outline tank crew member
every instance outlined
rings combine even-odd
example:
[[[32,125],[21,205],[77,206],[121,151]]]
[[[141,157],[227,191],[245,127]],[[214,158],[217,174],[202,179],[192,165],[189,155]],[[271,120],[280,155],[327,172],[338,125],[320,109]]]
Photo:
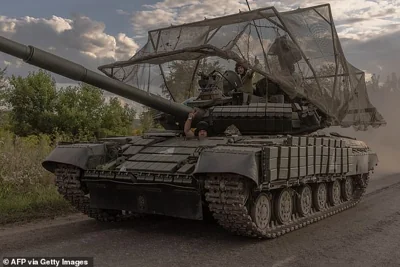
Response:
[[[270,55],[277,56],[281,70],[284,75],[293,75],[295,72],[295,63],[299,62],[302,58],[301,52],[297,46],[285,35],[276,38],[273,44],[272,44],[268,53]]]
[[[193,132],[191,128],[192,121],[194,118],[197,112],[197,110],[196,110],[193,112],[189,113],[188,118],[185,123],[184,128],[184,132],[186,136],[186,137],[190,138],[197,137],[200,141],[208,136],[208,128],[209,126],[207,122],[203,121],[201,121],[197,123],[195,131]]]
[[[247,102],[248,105],[251,101],[251,98],[253,94],[254,89],[253,88],[253,79],[255,74],[255,70],[249,70],[239,63],[236,63],[235,67],[235,71],[240,77],[242,81],[243,87],[238,90],[240,91],[249,94]],[[255,65],[259,65],[259,61],[256,56],[255,61]]]

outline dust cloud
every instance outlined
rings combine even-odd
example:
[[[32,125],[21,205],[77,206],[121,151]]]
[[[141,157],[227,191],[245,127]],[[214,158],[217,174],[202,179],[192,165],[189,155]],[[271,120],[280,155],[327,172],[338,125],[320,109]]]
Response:
[[[371,103],[375,106],[385,119],[388,125],[373,129],[375,128],[370,128],[366,131],[356,131],[351,128],[341,128],[333,127],[329,129],[338,132],[342,134],[354,137],[367,143],[373,150],[377,152],[379,161],[375,171],[375,175],[386,175],[396,173],[400,173],[400,95],[400,91],[368,91]]]

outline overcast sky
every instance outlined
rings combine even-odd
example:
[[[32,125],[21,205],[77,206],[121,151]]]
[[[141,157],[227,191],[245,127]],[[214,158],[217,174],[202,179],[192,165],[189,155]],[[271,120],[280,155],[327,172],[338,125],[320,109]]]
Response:
[[[0,35],[8,37],[25,44],[31,44],[68,58],[94,70],[100,65],[123,59],[128,59],[146,41],[145,34],[148,29],[179,23],[235,13],[240,9],[244,11],[248,9],[243,0],[166,0],[157,2],[156,0],[72,0],[65,1],[45,0],[2,0],[0,15]],[[353,65],[369,73],[377,73],[383,76],[380,80],[385,80],[387,74],[393,71],[400,73],[400,0],[377,1],[357,0],[331,0],[331,4],[333,15],[346,56]],[[0,67],[9,66],[8,74],[25,74],[35,68],[0,53]],[[327,3],[323,1],[301,0],[303,1],[285,0],[267,3],[273,5],[280,11],[294,8]],[[267,2],[263,0],[254,0],[250,2],[252,8],[265,7]],[[67,81],[56,77],[59,82]]]

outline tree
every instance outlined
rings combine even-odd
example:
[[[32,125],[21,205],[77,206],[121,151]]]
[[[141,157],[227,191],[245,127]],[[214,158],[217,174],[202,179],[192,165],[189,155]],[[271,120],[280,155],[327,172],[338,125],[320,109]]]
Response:
[[[84,84],[78,86],[63,88],[58,92],[58,100],[56,105],[56,109],[58,116],[57,126],[59,131],[72,134],[74,136],[95,136],[96,138],[108,136],[123,135],[130,135],[132,132],[132,126],[135,115],[135,110],[127,105],[122,106],[118,98],[114,97],[107,102],[101,90],[90,85]]]
[[[77,86],[71,86],[57,90],[55,85],[55,81],[50,74],[42,70],[31,73],[26,78],[12,76],[10,79],[11,86],[3,93],[6,104],[10,107],[11,123],[11,128],[14,133],[21,136],[41,134],[47,134],[62,133],[75,138],[85,137],[96,138],[103,137],[109,135],[128,135],[132,134],[133,122],[135,115],[135,110],[126,105],[124,107],[117,98],[112,98],[107,102],[103,94],[103,91],[98,88],[85,84],[80,84]]]
[[[102,113],[102,118],[100,126],[98,133],[98,136],[125,135],[131,135],[133,130],[133,124],[136,113],[134,109],[130,107],[126,104],[122,107],[119,100],[116,96],[110,99],[109,104],[104,106]]]
[[[83,84],[79,84],[79,86],[70,86],[65,88],[61,88],[58,94],[58,98],[56,103],[57,121],[55,124],[57,131],[67,133],[75,136],[80,135],[84,135],[96,132],[95,135],[96,135],[101,123],[102,117],[102,106],[104,102],[104,98],[101,91],[98,89],[89,85]]]
[[[48,134],[52,133],[56,118],[55,107],[57,96],[55,81],[47,72],[41,71],[30,73],[25,79],[20,76],[17,77],[13,75],[9,80],[11,85],[6,94],[6,100],[12,108],[11,112],[12,126],[13,131],[18,135],[26,135],[43,133]]]

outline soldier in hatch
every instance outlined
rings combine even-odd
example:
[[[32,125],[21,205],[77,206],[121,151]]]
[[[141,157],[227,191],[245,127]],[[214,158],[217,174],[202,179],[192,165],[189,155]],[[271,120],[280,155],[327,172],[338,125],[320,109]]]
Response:
[[[185,123],[184,128],[184,132],[186,136],[186,137],[191,138],[196,137],[200,140],[207,138],[208,134],[208,127],[209,127],[208,123],[204,121],[199,121],[201,122],[197,123],[195,131],[193,132],[191,128],[192,120],[194,119],[197,112],[197,110],[196,110],[193,112],[189,113],[188,118]]]
[[[252,80],[252,79],[254,75],[254,71],[252,70],[247,70],[244,66],[239,63],[236,63],[235,70],[235,71],[240,77],[242,81],[244,87],[239,90],[245,93],[251,94],[253,93]]]
[[[249,94],[248,98],[247,103],[248,105],[251,101],[252,96],[254,91],[253,84],[253,79],[255,75],[255,71],[253,70],[249,70],[239,63],[236,63],[235,68],[235,72],[240,76],[243,86],[238,90],[240,91]],[[255,66],[259,65],[259,61],[257,57],[255,59]]]

